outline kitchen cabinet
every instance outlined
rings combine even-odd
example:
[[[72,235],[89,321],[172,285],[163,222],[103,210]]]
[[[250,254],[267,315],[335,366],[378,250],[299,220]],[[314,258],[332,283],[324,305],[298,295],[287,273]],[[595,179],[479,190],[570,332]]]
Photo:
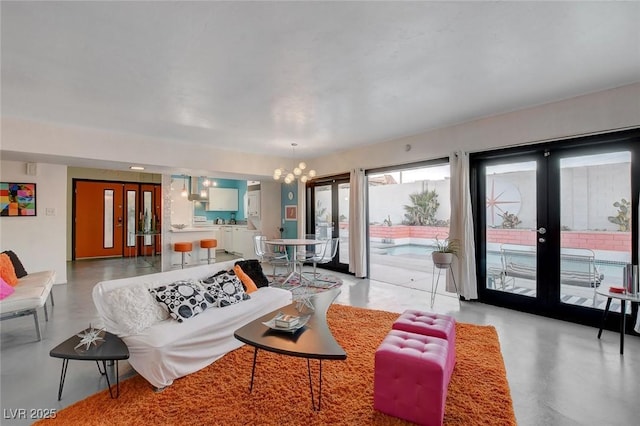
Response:
[[[247,214],[248,225],[249,229],[256,230],[269,238],[280,238],[281,235],[279,229],[281,225],[281,185],[277,182],[260,182],[260,190],[251,191],[247,193],[256,197],[252,209],[256,210],[255,214]]]
[[[209,193],[208,202],[206,205],[206,211],[230,211],[234,212],[238,211],[239,204],[238,203],[238,188],[209,188]]]
[[[220,231],[221,235],[222,244],[226,252],[235,254],[241,256],[246,259],[255,259],[256,257],[254,247],[253,236],[257,234],[257,231],[253,230],[249,230],[246,226],[223,226]]]
[[[229,226],[222,226],[220,232],[222,243],[222,247],[226,252],[231,253],[235,252],[235,247],[233,243],[233,228]]]
[[[260,190],[248,192],[247,215],[249,217],[260,217]]]

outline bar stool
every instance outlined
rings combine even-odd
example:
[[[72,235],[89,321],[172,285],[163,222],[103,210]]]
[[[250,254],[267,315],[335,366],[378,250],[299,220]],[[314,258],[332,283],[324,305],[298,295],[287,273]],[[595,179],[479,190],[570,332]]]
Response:
[[[215,249],[217,246],[217,240],[215,239],[203,239],[201,240],[200,241],[200,247],[202,248],[206,248],[208,253],[207,260],[209,265],[211,262],[211,248]],[[215,255],[214,257],[214,264],[215,262]]]
[[[191,242],[177,242],[175,243],[174,244],[174,251],[183,253],[182,254],[182,259],[181,268],[184,269],[185,261],[185,253],[190,252],[192,251],[193,247],[193,246]]]

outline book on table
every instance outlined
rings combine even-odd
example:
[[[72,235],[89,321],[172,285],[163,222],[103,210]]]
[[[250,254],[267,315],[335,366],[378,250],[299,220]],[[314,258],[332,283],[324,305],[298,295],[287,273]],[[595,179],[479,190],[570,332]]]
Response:
[[[285,314],[280,314],[276,317],[274,322],[276,327],[286,328],[290,328],[298,324],[300,318],[297,316]]]

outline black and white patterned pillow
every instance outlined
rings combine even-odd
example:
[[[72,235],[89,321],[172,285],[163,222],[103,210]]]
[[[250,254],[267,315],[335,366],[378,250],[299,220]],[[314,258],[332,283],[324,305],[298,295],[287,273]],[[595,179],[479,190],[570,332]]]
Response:
[[[150,289],[148,290],[160,304],[168,311],[170,316],[180,322],[195,316],[205,311],[208,307],[215,306],[215,302],[213,298],[209,293],[204,291],[196,281],[192,280],[180,281]]]
[[[241,281],[235,274],[233,271],[222,271],[202,281],[201,284],[209,295],[215,300],[215,306],[219,307],[223,307],[238,303],[242,301],[250,299],[250,297],[245,291]]]

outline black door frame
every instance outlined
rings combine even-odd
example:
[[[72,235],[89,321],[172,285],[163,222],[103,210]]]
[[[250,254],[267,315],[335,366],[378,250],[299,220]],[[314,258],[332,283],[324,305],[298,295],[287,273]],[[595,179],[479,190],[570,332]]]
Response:
[[[559,299],[560,289],[559,279],[560,271],[560,214],[555,214],[560,203],[560,158],[567,156],[596,154],[613,150],[623,149],[631,152],[631,172],[632,244],[632,262],[638,263],[638,207],[640,187],[640,129],[630,130],[510,148],[470,154],[470,173],[476,246],[477,272],[477,284],[479,300],[486,303],[587,325],[598,326],[602,318],[602,311],[563,303]],[[525,161],[529,159],[541,160],[536,179],[538,187],[537,207],[538,227],[546,225],[546,243],[542,244],[538,243],[537,269],[538,273],[536,298],[515,295],[510,293],[486,289],[486,259],[487,247],[485,233],[485,183],[484,166],[491,164],[512,161]],[[619,329],[620,314],[612,313],[608,318],[606,327],[615,330]],[[632,330],[632,320],[636,312],[628,319],[627,330]],[[546,285],[540,283],[552,283]]]
[[[333,176],[316,179],[306,184],[306,193],[307,207],[305,224],[306,234],[315,234],[315,207],[316,203],[315,196],[315,187],[331,185],[332,189],[331,217],[335,219],[333,223],[332,232],[332,236],[339,236],[339,202],[338,185],[345,183],[350,183],[350,174],[342,174]],[[349,264],[340,262],[339,247],[337,253],[330,263],[318,264],[319,267],[338,272],[345,273],[349,273]]]

